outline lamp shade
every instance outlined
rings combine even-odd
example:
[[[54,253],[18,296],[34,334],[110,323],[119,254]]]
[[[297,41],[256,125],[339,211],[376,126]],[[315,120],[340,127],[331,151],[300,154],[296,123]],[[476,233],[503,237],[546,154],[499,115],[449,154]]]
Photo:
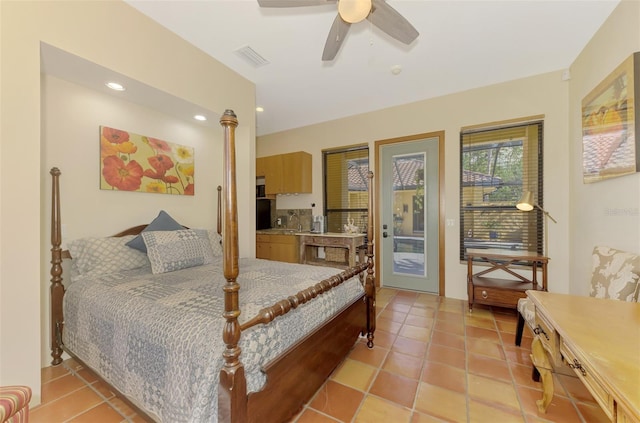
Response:
[[[352,23],[356,23],[361,21],[365,19],[369,14],[371,10],[372,4],[372,0],[339,0],[338,5],[338,11],[340,16],[345,22]]]
[[[516,205],[517,208],[522,211],[532,211],[535,206],[534,198],[533,197],[533,193],[530,191],[524,191],[522,196]]]

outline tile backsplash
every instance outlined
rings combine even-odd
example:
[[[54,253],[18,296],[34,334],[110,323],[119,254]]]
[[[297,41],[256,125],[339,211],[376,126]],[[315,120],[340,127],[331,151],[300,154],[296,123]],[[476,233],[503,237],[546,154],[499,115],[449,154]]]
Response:
[[[312,226],[312,209],[276,209],[276,221],[273,227],[276,228],[282,228],[306,231],[310,231]]]

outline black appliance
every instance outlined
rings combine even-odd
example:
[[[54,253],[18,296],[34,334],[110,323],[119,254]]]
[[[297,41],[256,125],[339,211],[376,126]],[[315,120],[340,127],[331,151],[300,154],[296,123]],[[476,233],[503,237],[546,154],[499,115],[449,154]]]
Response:
[[[267,199],[256,199],[256,229],[271,229],[271,200]]]
[[[256,195],[258,198],[265,197],[265,185],[257,185],[256,188]]]

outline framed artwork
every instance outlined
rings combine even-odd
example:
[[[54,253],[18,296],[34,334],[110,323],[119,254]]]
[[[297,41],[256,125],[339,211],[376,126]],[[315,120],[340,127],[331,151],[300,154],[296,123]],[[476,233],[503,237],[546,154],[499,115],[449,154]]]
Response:
[[[640,95],[640,52],[636,52],[621,64],[584,98],[582,104],[583,182],[590,183],[630,174],[640,171],[640,140],[639,131],[640,117],[637,102]]]
[[[105,126],[100,126],[100,189],[181,195],[194,195],[195,189],[194,151],[192,147],[185,146]]]
[[[640,90],[640,52],[636,52],[624,61],[582,100],[582,173],[584,182],[589,183],[631,174],[640,171],[640,147],[639,126],[640,122],[639,109],[637,103]]]

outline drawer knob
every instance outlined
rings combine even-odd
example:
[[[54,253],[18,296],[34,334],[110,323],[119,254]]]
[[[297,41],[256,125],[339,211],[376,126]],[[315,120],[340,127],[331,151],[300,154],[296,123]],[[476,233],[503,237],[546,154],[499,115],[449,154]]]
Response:
[[[579,361],[576,358],[575,360],[574,358],[573,363],[568,363],[569,367],[575,370],[579,370],[583,376],[586,376],[586,371]]]
[[[488,294],[487,291],[483,290],[481,293],[481,295],[483,299],[487,299],[488,298]]]
[[[551,340],[550,339],[546,332],[545,333],[544,329],[539,325],[538,324],[536,328],[534,328],[534,332],[536,335],[540,335],[540,334],[544,335],[547,341]]]

